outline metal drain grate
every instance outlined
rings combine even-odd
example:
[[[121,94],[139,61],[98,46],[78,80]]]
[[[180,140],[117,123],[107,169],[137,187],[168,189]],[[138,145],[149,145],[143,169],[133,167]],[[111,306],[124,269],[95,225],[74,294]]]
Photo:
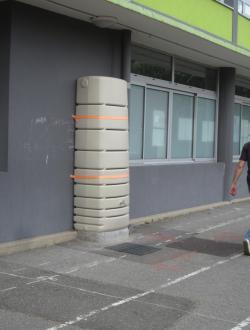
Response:
[[[221,257],[228,257],[233,255],[233,254],[241,252],[242,248],[242,245],[237,243],[233,243],[220,241],[211,240],[203,238],[194,237],[190,237],[181,241],[174,242],[166,245],[167,248],[172,248],[177,249],[194,252],[210,255]]]
[[[161,249],[145,245],[141,245],[132,243],[122,243],[122,244],[106,247],[106,249],[108,249],[119,252],[141,256],[157,252],[157,251],[161,250]]]

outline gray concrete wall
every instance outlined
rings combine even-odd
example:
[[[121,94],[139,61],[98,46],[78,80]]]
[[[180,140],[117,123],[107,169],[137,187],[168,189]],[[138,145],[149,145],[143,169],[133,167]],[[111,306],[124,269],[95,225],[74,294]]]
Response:
[[[2,2],[0,5],[0,171],[7,171],[8,161],[8,123],[9,101],[9,68],[10,46],[10,6],[8,2]]]
[[[223,163],[212,163],[210,164],[194,164],[166,165],[130,166],[130,216],[132,219],[155,214],[164,213],[170,211],[223,201],[223,180],[225,167]]]
[[[96,75],[119,76],[121,65],[121,51],[120,32],[98,29],[89,24],[51,13],[18,3],[13,4],[11,35],[9,128],[9,158],[8,173],[0,172],[0,242],[4,242],[65,231],[72,228],[73,206],[73,188],[69,175],[73,173],[73,163],[74,125],[71,117],[75,110],[75,82],[78,77],[86,75]]]

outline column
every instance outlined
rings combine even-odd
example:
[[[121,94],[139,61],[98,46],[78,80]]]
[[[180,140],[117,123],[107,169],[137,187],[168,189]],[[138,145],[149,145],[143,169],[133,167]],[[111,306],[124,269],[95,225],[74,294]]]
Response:
[[[218,161],[225,164],[224,186],[223,199],[226,200],[230,200],[231,198],[228,192],[231,184],[233,168],[233,122],[234,106],[235,84],[235,68],[224,67],[220,68],[219,77],[219,110],[218,133]]]

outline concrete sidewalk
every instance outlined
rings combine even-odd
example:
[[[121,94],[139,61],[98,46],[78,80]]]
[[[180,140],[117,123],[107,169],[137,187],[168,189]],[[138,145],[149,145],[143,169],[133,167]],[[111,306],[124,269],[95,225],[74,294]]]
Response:
[[[245,232],[250,226],[250,202],[242,202],[182,216],[150,224],[132,227],[129,241],[111,246],[102,246],[77,239],[51,247],[18,253],[0,258],[0,329],[8,330],[51,329],[98,329],[103,330],[126,329],[232,329],[250,316],[249,300],[250,284],[248,273],[250,269],[250,259],[242,255],[242,238]]]

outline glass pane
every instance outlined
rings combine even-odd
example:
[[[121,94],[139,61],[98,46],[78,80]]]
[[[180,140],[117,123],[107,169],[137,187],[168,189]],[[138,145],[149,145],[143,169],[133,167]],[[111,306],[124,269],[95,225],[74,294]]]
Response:
[[[179,94],[174,94],[173,105],[173,110],[172,133],[172,148],[171,146],[172,154],[172,158],[192,158],[192,147],[193,125],[193,97]]]
[[[216,105],[215,100],[213,100],[202,98],[198,98],[197,103],[197,129],[196,152],[196,158],[214,158],[214,145],[215,121]]]
[[[243,14],[243,4],[241,0],[238,0],[238,12],[241,14]]]
[[[224,0],[224,3],[233,8],[234,8],[234,0]]]
[[[249,98],[250,96],[250,88],[244,87],[245,86],[240,86],[236,85],[235,92],[235,94],[241,96]]]
[[[250,107],[248,106],[242,106],[242,113],[241,130],[241,148],[246,142],[250,141]]]
[[[129,137],[130,143],[129,141],[130,153],[130,159],[142,159],[142,148],[143,126],[143,121],[144,99],[144,87],[132,85],[129,94]]]
[[[234,120],[233,137],[233,155],[239,155],[240,153],[240,117],[241,105],[239,104],[235,104],[234,107]]]
[[[131,69],[132,73],[141,75],[160,79],[170,81],[171,79],[171,57],[165,54],[154,52],[148,49],[134,46],[132,46],[132,58]]]
[[[250,6],[245,3],[243,9],[243,14],[247,16],[248,17],[250,17]]]
[[[196,87],[209,90],[216,90],[216,77],[217,75],[216,70],[210,69],[194,63],[179,59],[175,59],[175,82],[178,83],[182,84]]]
[[[236,83],[235,94],[241,96],[250,98],[250,79],[241,76],[237,76],[236,79]]]
[[[163,91],[155,90],[151,89],[147,89],[146,96],[146,101],[145,124],[145,133],[144,154],[144,158],[149,159],[161,159],[166,158],[167,122],[168,97],[168,93]]]

